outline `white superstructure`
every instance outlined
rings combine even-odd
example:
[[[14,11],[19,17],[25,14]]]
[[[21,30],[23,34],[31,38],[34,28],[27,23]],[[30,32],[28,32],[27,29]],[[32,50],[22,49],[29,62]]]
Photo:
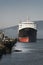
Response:
[[[25,22],[21,22],[19,25],[19,30],[23,29],[24,28],[31,28],[36,29],[36,23],[34,22],[32,22],[28,20]]]

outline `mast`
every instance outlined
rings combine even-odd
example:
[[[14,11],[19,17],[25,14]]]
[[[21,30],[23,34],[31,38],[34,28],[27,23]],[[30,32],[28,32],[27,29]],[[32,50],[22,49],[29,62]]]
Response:
[[[27,15],[27,22],[29,22],[29,17]]]

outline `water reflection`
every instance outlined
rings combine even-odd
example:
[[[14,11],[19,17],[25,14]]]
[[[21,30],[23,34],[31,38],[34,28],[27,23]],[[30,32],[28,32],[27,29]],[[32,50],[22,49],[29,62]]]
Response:
[[[12,48],[8,48],[4,50],[2,49],[0,49],[0,60],[1,60],[3,55],[10,54],[11,54],[11,52]]]
[[[7,52],[6,50],[7,53],[3,53],[0,51],[2,54],[0,54],[0,65],[43,65],[43,40],[39,40],[35,43],[21,43],[17,42],[16,47],[15,45],[11,48],[13,49],[7,49]],[[7,54],[7,55],[6,56],[6,54]]]
[[[10,54],[12,53],[13,46],[12,48],[2,49],[0,49],[0,61],[2,59],[3,55]],[[14,49],[13,52],[22,52],[22,50],[16,49],[15,48],[17,46],[14,46]]]

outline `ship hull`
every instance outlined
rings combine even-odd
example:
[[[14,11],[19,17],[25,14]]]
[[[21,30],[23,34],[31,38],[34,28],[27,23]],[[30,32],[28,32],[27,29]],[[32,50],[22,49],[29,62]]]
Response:
[[[20,30],[19,31],[19,37],[18,38],[19,42],[36,42],[37,32],[37,30],[32,28],[24,28]]]

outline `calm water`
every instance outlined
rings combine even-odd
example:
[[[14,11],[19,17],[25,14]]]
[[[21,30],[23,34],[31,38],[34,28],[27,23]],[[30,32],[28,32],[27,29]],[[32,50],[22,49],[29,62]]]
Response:
[[[39,41],[38,39],[36,43],[22,43],[18,42],[17,41],[16,46],[13,47],[12,50],[11,54],[2,55],[2,57],[0,59],[0,65],[43,65],[43,39],[40,39]]]

